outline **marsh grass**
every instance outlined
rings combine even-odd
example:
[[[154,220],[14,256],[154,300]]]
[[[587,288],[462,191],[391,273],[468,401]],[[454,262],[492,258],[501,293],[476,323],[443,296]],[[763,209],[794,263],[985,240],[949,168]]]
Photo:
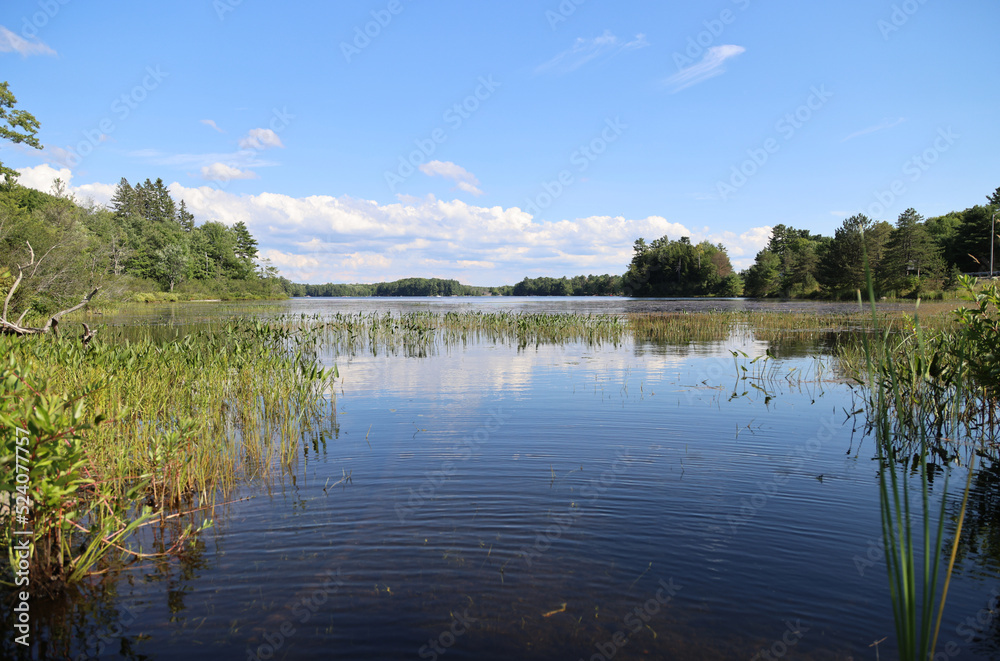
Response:
[[[159,553],[176,552],[192,541],[210,520],[211,509],[242,485],[294,473],[299,455],[336,434],[336,408],[332,393],[337,357],[361,354],[423,356],[470,344],[495,343],[521,348],[570,342],[617,347],[627,342],[685,346],[692,344],[764,341],[775,347],[838,336],[845,364],[859,368],[864,345],[878,333],[884,345],[911,337],[912,319],[901,313],[814,314],[748,311],[606,315],[488,312],[340,313],[332,315],[278,314],[255,305],[225,307],[225,315],[178,319],[175,325],[104,326],[87,347],[72,339],[41,337],[24,340],[0,338],[0,353],[8,357],[3,396],[5,462],[14,453],[12,427],[33,424],[32,462],[57,447],[49,469],[32,476],[33,498],[44,505],[33,510],[40,571],[60,580],[78,580],[112,557],[140,557],[144,553],[128,546],[129,540],[158,539]],[[779,372],[776,354],[770,351],[754,360],[734,353],[738,379],[764,391],[778,378],[792,382],[824,377],[826,368],[818,364],[814,377]],[[926,398],[915,400],[914,410],[925,410]],[[908,399],[901,397],[895,409],[905,412]],[[14,484],[4,484],[2,490],[13,496]],[[63,496],[43,498],[46,488]],[[947,328],[947,321],[934,320],[934,327]],[[946,405],[946,388],[936,409]],[[201,518],[184,515],[202,511]]]
[[[993,346],[977,345],[971,329],[983,318],[995,320],[996,298],[981,301],[979,315],[964,308],[953,315],[952,323],[940,322],[929,331],[915,314],[903,328],[880,327],[870,275],[868,284],[873,332],[860,335],[863,364],[859,364],[857,346],[844,349],[848,360],[867,393],[866,415],[869,428],[874,434],[879,472],[880,510],[893,614],[901,660],[924,661],[933,657],[962,530],[976,458],[988,439],[995,439],[994,429],[981,424],[986,406],[992,422],[991,375],[984,376],[974,373]],[[960,467],[967,472],[953,539],[947,548],[944,543],[950,477]],[[974,294],[975,281],[965,282],[968,291]],[[937,493],[931,493],[936,480]],[[965,332],[955,329],[964,324]]]
[[[4,463],[12,463],[19,437],[26,437],[29,445],[25,463],[33,468],[21,496],[32,503],[28,519],[34,535],[34,570],[54,583],[79,581],[112,554],[143,558],[147,554],[124,546],[141,527],[166,524],[186,512],[204,510],[227,496],[238,484],[270,477],[275,470],[291,470],[301,442],[335,432],[334,402],[329,392],[337,368],[325,369],[318,361],[314,334],[298,333],[277,325],[255,320],[231,322],[211,331],[203,330],[166,342],[146,337],[125,337],[109,329],[86,347],[76,341],[44,336],[27,340],[0,337],[0,352],[8,358],[3,372],[2,433]],[[206,519],[177,533],[165,552],[177,551],[211,521]],[[13,479],[1,486],[10,498],[20,495]],[[4,531],[6,541],[11,540],[12,511],[7,511]]]

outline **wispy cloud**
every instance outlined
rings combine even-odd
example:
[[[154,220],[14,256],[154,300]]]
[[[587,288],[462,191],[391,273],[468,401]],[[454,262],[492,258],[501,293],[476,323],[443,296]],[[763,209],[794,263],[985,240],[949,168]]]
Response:
[[[217,125],[215,121],[211,119],[201,119],[200,122],[210,127],[216,131],[220,133],[225,133],[225,131],[219,127]]]
[[[284,146],[277,134],[271,129],[256,128],[249,131],[247,135],[239,141],[239,146],[244,149],[262,150],[271,147],[276,147],[283,148]]]
[[[16,52],[25,57],[32,55],[56,55],[55,51],[44,43],[35,41],[29,41],[11,31],[4,26],[0,26],[0,52]]]
[[[701,61],[680,71],[666,79],[666,83],[673,87],[673,92],[677,92],[702,82],[708,79],[724,73],[725,69],[723,65],[727,60],[745,52],[745,48],[737,45],[722,45],[709,48]]]
[[[248,170],[244,170],[219,162],[201,168],[201,177],[206,180],[211,181],[225,181],[245,179],[254,179],[259,178],[257,174]]]
[[[230,164],[235,167],[245,168],[252,167],[264,167],[277,166],[277,162],[261,158],[258,150],[248,149],[227,153],[209,153],[197,154],[183,153],[171,154],[151,149],[129,151],[128,157],[136,158],[156,165],[181,168],[202,168],[218,162]]]
[[[571,72],[598,58],[609,58],[627,50],[635,50],[650,46],[644,34],[638,34],[630,41],[622,42],[612,33],[606,30],[601,36],[591,39],[577,38],[572,47],[560,53],[550,60],[536,67],[535,74],[552,73],[562,74]]]
[[[903,116],[894,120],[890,119],[885,119],[879,124],[861,130],[851,134],[842,139],[841,143],[851,140],[855,138],[885,130],[899,125],[907,121]]]
[[[437,160],[420,165],[420,171],[429,176],[440,176],[455,181],[458,189],[472,194],[478,196],[484,193],[479,187],[480,183],[476,176],[452,162],[444,162]]]

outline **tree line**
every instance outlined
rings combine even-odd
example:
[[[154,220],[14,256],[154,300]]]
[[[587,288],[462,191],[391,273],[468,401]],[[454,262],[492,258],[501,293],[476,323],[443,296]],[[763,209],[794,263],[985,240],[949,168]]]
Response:
[[[454,296],[476,296],[490,294],[490,288],[465,285],[453,279],[421,278],[406,278],[397,281],[366,284],[345,284],[329,283],[316,285],[310,284],[290,283],[286,285],[286,291],[292,296],[331,297],[401,297]]]
[[[776,225],[767,246],[756,255],[754,264],[742,273],[745,295],[753,297],[814,297],[835,298],[852,297],[858,289],[867,289],[867,273],[871,274],[874,288],[880,296],[915,297],[933,290],[954,290],[958,284],[958,275],[964,272],[984,272],[990,269],[993,217],[1000,209],[1000,187],[987,197],[988,205],[977,205],[962,211],[927,219],[911,208],[900,214],[894,225],[859,214],[846,219],[831,238],[789,226]]]
[[[518,296],[556,296],[621,295],[637,297],[745,296],[759,298],[843,298],[856,296],[856,291],[866,289],[869,272],[878,296],[913,297],[957,289],[959,274],[990,271],[994,215],[1000,215],[1000,187],[987,197],[987,204],[926,219],[911,207],[900,214],[895,223],[873,220],[862,214],[847,218],[831,237],[781,224],[774,227],[767,246],[757,254],[753,265],[739,273],[734,272],[725,246],[704,241],[694,245],[687,236],[674,241],[665,236],[647,243],[642,237],[635,242],[631,264],[622,276],[579,276],[572,278],[526,278],[517,285],[493,288],[494,293]],[[992,258],[1000,264],[1000,252]]]
[[[24,265],[31,264],[11,303],[15,307],[45,313],[99,286],[111,290],[113,298],[123,299],[137,292],[167,292],[184,290],[188,295],[202,297],[253,298],[285,297],[284,284],[273,267],[257,265],[257,242],[242,221],[231,228],[215,220],[198,224],[184,202],[176,203],[160,178],[133,186],[122,178],[108,207],[78,204],[57,179],[50,194],[19,186],[9,178],[0,188],[0,291],[8,291]]]
[[[198,225],[182,199],[177,205],[160,178],[133,186],[123,177],[108,208],[78,206],[58,180],[51,196],[16,185],[17,172],[0,162],[0,288],[12,286],[20,265],[31,264],[31,272],[15,293],[41,308],[95,286],[109,275],[140,289],[152,283],[171,293],[177,288],[230,297],[337,296],[450,296],[463,295],[572,296],[601,295],[656,296],[845,297],[865,287],[868,272],[879,295],[917,296],[934,288],[955,289],[959,273],[984,271],[992,267],[993,218],[1000,208],[1000,187],[986,198],[988,203],[926,220],[912,208],[901,213],[894,225],[859,214],[846,219],[831,238],[781,224],[775,226],[767,246],[757,254],[753,265],[737,275],[723,245],[706,242],[692,244],[688,237],[635,241],[631,263],[624,275],[526,278],[514,286],[472,287],[453,280],[409,278],[389,283],[308,285],[291,283],[266,262],[257,265],[258,243],[241,220],[232,227],[211,220]],[[38,122],[30,113],[16,108],[16,100],[5,81],[0,86],[0,138],[39,149]]]

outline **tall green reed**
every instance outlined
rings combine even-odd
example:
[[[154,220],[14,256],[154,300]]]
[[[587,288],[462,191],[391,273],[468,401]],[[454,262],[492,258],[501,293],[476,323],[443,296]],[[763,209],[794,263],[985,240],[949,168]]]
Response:
[[[256,320],[238,320],[167,341],[132,333],[127,337],[108,328],[86,347],[75,341],[52,337],[0,338],[0,351],[7,359],[0,376],[1,463],[13,464],[19,437],[30,439],[25,463],[32,467],[29,492],[34,536],[32,559],[36,571],[58,583],[78,582],[99,563],[118,557],[148,556],[127,544],[141,528],[154,524],[162,528],[181,513],[205,510],[245,481],[269,477],[275,469],[285,470],[293,463],[302,440],[328,431],[335,422],[330,385],[337,372],[320,364],[315,335]],[[165,552],[176,552],[211,521],[205,518],[177,531]],[[13,510],[2,515],[5,540],[12,536]],[[15,496],[17,484],[4,480],[0,491]]]
[[[880,329],[870,271],[867,280],[873,333],[863,334],[864,380],[868,399],[867,414],[870,428],[874,433],[879,471],[880,510],[889,585],[900,658],[906,661],[925,661],[933,657],[960,538],[975,461],[975,438],[969,435],[971,428],[963,423],[975,398],[969,396],[974,383],[970,380],[966,360],[955,360],[968,349],[962,339],[942,330],[927,339],[916,312],[907,332],[893,332],[890,328]],[[967,474],[962,503],[940,591],[949,479],[955,465],[964,464]],[[932,471],[938,458],[943,459],[943,481],[935,503],[931,493]]]

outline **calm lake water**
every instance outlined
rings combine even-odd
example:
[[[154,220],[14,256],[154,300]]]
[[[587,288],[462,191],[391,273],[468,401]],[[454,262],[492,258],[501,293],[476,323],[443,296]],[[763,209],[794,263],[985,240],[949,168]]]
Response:
[[[293,473],[270,485],[249,485],[238,495],[250,497],[222,508],[198,550],[180,561],[131,569],[98,599],[78,604],[69,652],[106,658],[219,659],[865,659],[879,658],[895,659],[894,631],[883,558],[873,441],[864,437],[860,396],[838,376],[823,343],[779,351],[775,376],[761,389],[737,378],[731,349],[762,356],[769,345],[736,328],[726,341],[679,346],[653,343],[530,345],[477,341],[437,347],[423,357],[394,354],[339,356],[335,398],[337,434],[304,445]],[[938,645],[945,658],[1000,659],[993,603],[998,577],[997,471],[990,467],[977,475],[962,558],[957,566]],[[513,310],[607,314],[656,309],[857,309],[855,305],[601,299],[306,299],[260,306],[258,314],[393,311]],[[108,322],[161,324],[168,329],[233,314],[254,314],[254,306],[151,306],[143,314]],[[955,500],[965,475],[957,471],[948,499]]]

